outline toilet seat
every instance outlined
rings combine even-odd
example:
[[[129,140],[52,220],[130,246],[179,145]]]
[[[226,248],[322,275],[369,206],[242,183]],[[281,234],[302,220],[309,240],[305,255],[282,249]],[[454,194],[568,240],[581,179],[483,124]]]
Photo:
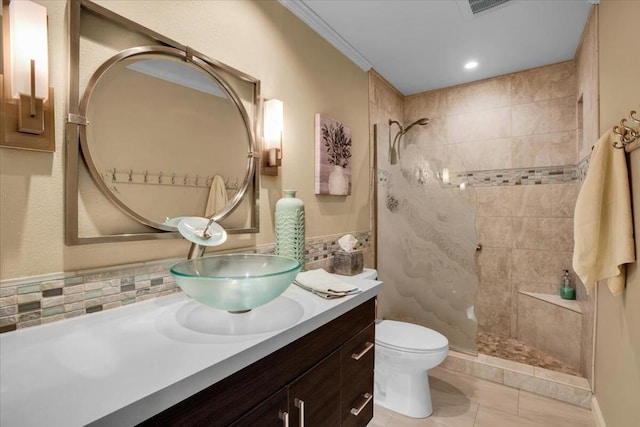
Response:
[[[419,353],[424,354],[440,352],[448,349],[448,341],[446,337],[435,331],[422,326],[390,320],[384,320],[376,325],[375,340],[376,345],[392,350],[400,351],[410,353]]]

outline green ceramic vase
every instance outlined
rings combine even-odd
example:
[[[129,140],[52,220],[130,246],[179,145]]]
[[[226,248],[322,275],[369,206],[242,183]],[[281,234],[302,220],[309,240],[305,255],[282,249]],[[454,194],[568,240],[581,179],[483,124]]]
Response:
[[[301,263],[304,268],[305,258],[305,218],[304,205],[303,201],[295,197],[297,190],[283,190],[284,197],[278,200],[275,207],[275,254],[295,259]]]

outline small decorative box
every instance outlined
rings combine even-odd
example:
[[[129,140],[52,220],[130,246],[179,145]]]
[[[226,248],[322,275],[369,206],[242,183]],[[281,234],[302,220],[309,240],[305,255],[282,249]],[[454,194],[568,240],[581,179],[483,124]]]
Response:
[[[361,273],[363,270],[363,254],[361,250],[351,251],[353,252],[346,252],[342,250],[339,250],[335,252],[333,260],[333,272],[340,275],[351,276]]]

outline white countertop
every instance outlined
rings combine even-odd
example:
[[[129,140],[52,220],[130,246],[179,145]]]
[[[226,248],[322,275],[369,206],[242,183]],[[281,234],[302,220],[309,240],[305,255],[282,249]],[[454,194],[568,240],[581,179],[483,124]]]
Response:
[[[0,423],[1,427],[22,426],[76,426],[93,423],[97,425],[135,425],[292,342],[377,295],[381,289],[381,282],[344,277],[364,291],[360,294],[335,300],[325,300],[293,285],[274,301],[244,314],[232,314],[206,307],[180,293],[90,315],[26,329],[0,334]]]

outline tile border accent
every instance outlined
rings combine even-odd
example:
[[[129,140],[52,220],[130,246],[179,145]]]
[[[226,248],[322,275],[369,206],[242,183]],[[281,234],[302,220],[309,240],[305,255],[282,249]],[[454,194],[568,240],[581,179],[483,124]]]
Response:
[[[533,185],[562,184],[576,182],[579,180],[578,175],[578,170],[576,165],[567,165],[563,166],[539,167],[508,169],[467,171],[450,172],[451,180],[449,185],[454,186],[459,186],[463,184],[475,187],[509,186],[518,185]]]
[[[171,294],[180,291],[169,271],[170,267],[184,258],[175,258],[154,261],[43,275],[0,281],[0,333],[48,323],[101,311]],[[338,248],[337,240],[346,233],[333,235],[314,237],[305,240],[305,263],[318,267],[330,268],[333,255]],[[275,252],[275,244],[271,243],[254,247],[239,248],[215,253],[249,253],[270,254]],[[362,250],[367,253],[372,250],[372,234],[370,230],[351,232],[359,242]]]
[[[441,366],[442,368],[471,375],[476,377],[565,402],[585,408],[590,410],[592,403],[592,393],[587,379],[531,366],[524,364],[505,360],[481,354],[474,356],[449,350],[449,354]]]

